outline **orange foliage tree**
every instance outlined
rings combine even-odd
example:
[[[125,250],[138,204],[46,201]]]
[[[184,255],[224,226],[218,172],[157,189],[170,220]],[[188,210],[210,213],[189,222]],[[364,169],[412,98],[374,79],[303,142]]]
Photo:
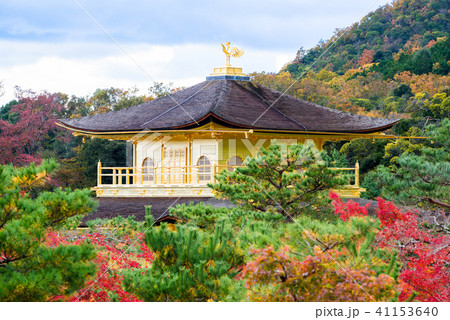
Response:
[[[358,63],[361,67],[368,64],[372,63],[375,52],[374,50],[370,50],[364,49],[358,61]]]

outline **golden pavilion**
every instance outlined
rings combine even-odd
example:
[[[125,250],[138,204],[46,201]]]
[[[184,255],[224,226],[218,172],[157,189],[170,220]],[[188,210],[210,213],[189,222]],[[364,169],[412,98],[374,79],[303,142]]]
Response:
[[[122,110],[74,119],[60,119],[57,124],[72,131],[76,135],[99,138],[131,141],[133,148],[133,165],[129,167],[104,167],[99,161],[97,184],[94,188],[98,197],[210,197],[214,195],[207,184],[214,181],[214,174],[221,170],[231,170],[242,165],[247,157],[253,157],[261,147],[266,147],[275,140],[279,143],[293,144],[311,141],[320,151],[325,141],[350,140],[360,138],[386,138],[384,131],[392,127],[399,120],[390,120],[359,115],[339,111],[308,102],[255,83],[238,68],[230,65],[230,56],[239,57],[244,53],[235,47],[231,49],[228,42],[223,50],[227,58],[225,66],[217,68],[202,82],[164,97]],[[357,164],[352,168],[339,168],[355,172],[353,183],[338,191],[345,197],[358,197],[363,188],[359,187],[359,169]]]

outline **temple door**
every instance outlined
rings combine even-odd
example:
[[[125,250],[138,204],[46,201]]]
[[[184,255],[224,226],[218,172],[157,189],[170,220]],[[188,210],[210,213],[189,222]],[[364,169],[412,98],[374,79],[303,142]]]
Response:
[[[164,148],[163,157],[162,164],[163,162],[162,171],[162,184],[182,184],[185,180],[186,166],[187,162],[186,155],[186,148],[174,149]]]

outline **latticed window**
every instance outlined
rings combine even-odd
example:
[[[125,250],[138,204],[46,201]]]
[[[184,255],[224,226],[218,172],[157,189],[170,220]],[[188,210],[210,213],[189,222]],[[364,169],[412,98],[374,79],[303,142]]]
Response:
[[[235,167],[233,166],[241,166],[243,165],[243,161],[241,157],[237,156],[234,156],[230,158],[228,162],[228,170],[230,171],[234,171]]]
[[[164,152],[163,157],[165,166],[176,167],[184,167],[186,162],[186,156],[185,149],[164,149]]]
[[[209,159],[205,156],[201,156],[199,159],[197,164],[199,168],[198,171],[198,178],[199,182],[203,182],[210,181],[212,180],[211,171],[211,163]]]
[[[144,159],[143,164],[143,168],[142,172],[143,176],[143,182],[153,182],[154,180],[154,160],[148,157]]]

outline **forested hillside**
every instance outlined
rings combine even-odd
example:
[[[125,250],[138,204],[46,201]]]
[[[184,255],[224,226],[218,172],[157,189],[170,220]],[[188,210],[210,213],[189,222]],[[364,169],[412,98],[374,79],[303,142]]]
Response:
[[[338,74],[345,74],[348,70],[374,63],[374,65],[369,65],[369,69],[381,72],[385,78],[392,78],[397,72],[408,71],[417,74],[430,73],[443,75],[448,74],[450,67],[447,63],[450,59],[449,44],[449,5],[447,0],[432,0],[428,1],[414,0],[397,0],[370,13],[360,21],[345,29],[337,29],[332,37],[326,41],[321,41],[313,48],[307,51],[302,48],[298,51],[294,61],[286,66],[285,71],[289,71],[293,76],[297,76],[310,65],[316,72],[325,68]],[[316,59],[326,52],[321,59]]]

